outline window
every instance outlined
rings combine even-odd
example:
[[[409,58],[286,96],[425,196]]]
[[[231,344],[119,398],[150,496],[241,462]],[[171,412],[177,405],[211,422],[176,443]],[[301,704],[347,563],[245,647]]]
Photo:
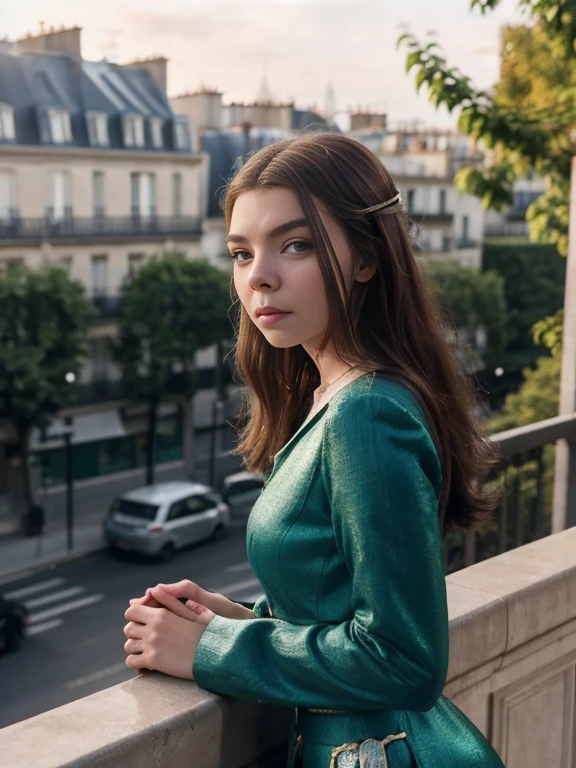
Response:
[[[465,214],[462,218],[462,234],[461,238],[463,242],[469,242],[469,216]]]
[[[444,189],[440,190],[439,205],[439,213],[441,214],[445,214],[446,212],[446,191],[447,190]]]
[[[173,215],[176,217],[180,217],[182,214],[182,174],[176,172],[173,176]]]
[[[216,506],[215,502],[207,497],[199,495],[195,495],[185,499],[174,503],[171,507],[168,516],[167,520],[173,520],[198,514],[203,512]]]
[[[156,178],[155,174],[147,173],[133,173],[131,176],[131,208],[133,217],[140,218],[153,217],[156,213]]]
[[[0,221],[4,222],[14,220],[17,216],[16,195],[14,174],[10,171],[0,171]]]
[[[89,141],[90,145],[104,147],[109,146],[108,117],[107,113],[97,112],[87,112],[87,121]]]
[[[10,105],[1,103],[0,106],[0,141],[13,141],[15,138],[14,114],[13,109]]]
[[[155,148],[162,148],[164,144],[163,139],[163,119],[154,117],[150,119],[150,126],[152,142],[152,146]]]
[[[410,188],[407,192],[407,209],[408,213],[410,213],[414,211],[415,190],[411,189]]]
[[[144,147],[144,127],[142,115],[132,114],[124,115],[123,131],[124,141],[124,147]]]
[[[107,296],[108,290],[108,257],[105,255],[92,256],[91,262],[92,282],[92,296],[95,298],[102,298]]]
[[[130,274],[133,274],[137,269],[143,265],[144,261],[144,253],[129,253],[128,256],[128,269]]]
[[[442,251],[446,252],[451,250],[451,239],[450,235],[444,234],[442,236]]]
[[[71,183],[70,174],[66,171],[51,171],[48,177],[48,188],[47,217],[55,222],[72,216],[71,201]]]
[[[48,110],[48,115],[50,126],[51,139],[53,143],[58,144],[72,143],[72,136],[69,111],[63,110]]]
[[[95,218],[103,217],[105,214],[105,176],[103,171],[94,171],[92,177],[93,199],[93,213]]]
[[[158,505],[122,499],[117,499],[112,504],[110,508],[110,513],[118,513],[151,521],[155,520],[157,513],[160,508]]]
[[[177,120],[174,125],[174,138],[175,148],[179,150],[185,150],[189,149],[190,141],[189,143],[188,125],[186,120]]]

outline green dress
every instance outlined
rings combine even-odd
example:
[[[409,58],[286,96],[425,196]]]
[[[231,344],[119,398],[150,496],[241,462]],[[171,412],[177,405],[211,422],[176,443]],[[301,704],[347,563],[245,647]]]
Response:
[[[236,620],[215,616],[200,639],[193,667],[194,680],[203,688],[224,695],[296,708],[290,726],[288,768],[299,764],[311,768],[359,765],[356,748],[349,754],[332,754],[341,745],[398,736],[383,746],[384,760],[367,764],[395,768],[504,768],[498,755],[474,724],[442,694],[447,674],[449,629],[438,498],[443,472],[421,409],[409,389],[399,382],[368,373],[342,388],[294,434],[277,455],[267,484],[251,512],[247,529],[247,557],[265,592],[254,606],[255,619]]]

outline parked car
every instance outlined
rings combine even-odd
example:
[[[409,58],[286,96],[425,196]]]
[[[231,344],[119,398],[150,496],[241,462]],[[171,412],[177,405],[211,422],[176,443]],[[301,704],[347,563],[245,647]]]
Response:
[[[226,476],[223,481],[223,490],[222,495],[224,500],[230,507],[232,516],[238,516],[247,515],[258,498],[264,485],[265,480],[264,476],[259,473],[245,471]]]
[[[20,646],[25,635],[25,628],[29,621],[29,615],[25,605],[17,601],[8,599],[0,595],[0,652],[16,650]]]
[[[167,561],[179,550],[192,543],[208,539],[221,540],[226,534],[230,519],[230,511],[228,506],[214,489],[202,484],[187,482],[175,482],[155,484],[125,493],[113,502],[103,524],[103,535],[111,550],[124,550],[135,551]]]

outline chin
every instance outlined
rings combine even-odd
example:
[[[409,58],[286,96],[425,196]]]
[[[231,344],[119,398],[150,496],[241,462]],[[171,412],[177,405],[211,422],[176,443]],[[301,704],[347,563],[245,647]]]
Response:
[[[287,334],[277,333],[272,333],[268,334],[262,333],[267,342],[272,346],[276,348],[283,349],[292,348],[301,344],[303,340],[295,340],[293,336]]]

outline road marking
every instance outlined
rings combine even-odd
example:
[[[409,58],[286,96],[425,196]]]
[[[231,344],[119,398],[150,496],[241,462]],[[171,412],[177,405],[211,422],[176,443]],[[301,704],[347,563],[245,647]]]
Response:
[[[44,591],[63,584],[66,580],[63,578],[55,578],[16,590],[5,594],[4,597],[8,599],[17,599],[25,597],[30,594],[34,594],[35,592]]]
[[[63,624],[62,620],[58,619],[54,619],[54,620],[33,626],[28,627],[25,631],[25,635],[28,636],[36,635],[54,628]]]
[[[39,598],[36,598],[25,602],[28,609],[32,609],[48,603],[82,594],[86,590],[82,587],[74,587]]]
[[[69,690],[72,689],[77,688],[92,682],[116,673],[122,670],[129,671],[125,663],[121,662],[108,667],[85,676],[77,678],[65,684],[65,688]]]
[[[260,584],[259,580],[255,578],[251,578],[243,581],[238,582],[221,587],[219,587],[217,591],[223,594],[236,592],[254,587]]]
[[[62,613],[78,609],[92,604],[104,599],[105,595],[94,595],[83,598],[34,614],[30,618],[30,623],[36,623],[52,617]]]
[[[248,561],[244,561],[240,563],[239,563],[229,566],[224,570],[228,571],[240,571],[250,567],[250,565]]]

